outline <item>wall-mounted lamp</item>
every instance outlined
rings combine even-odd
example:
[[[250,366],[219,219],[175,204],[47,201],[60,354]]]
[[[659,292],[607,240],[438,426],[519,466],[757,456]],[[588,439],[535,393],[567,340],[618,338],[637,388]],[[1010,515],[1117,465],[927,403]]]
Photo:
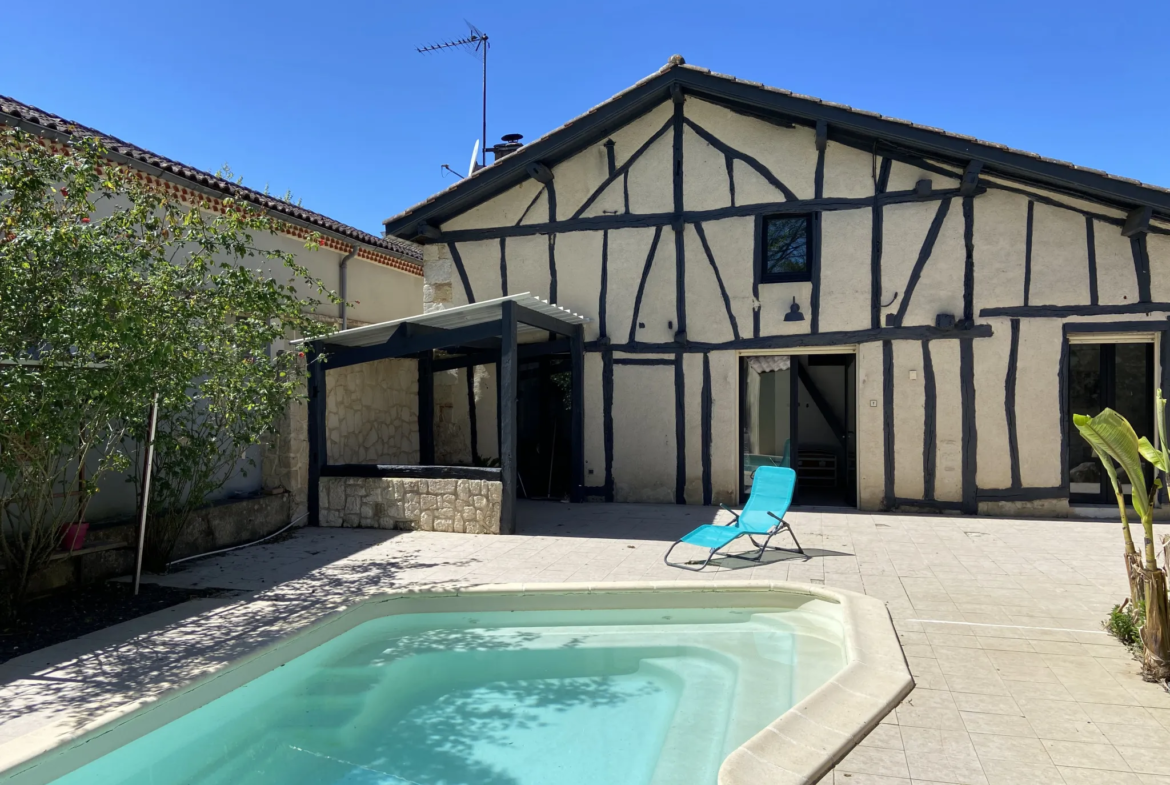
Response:
[[[806,316],[801,312],[799,304],[796,301],[795,297],[794,297],[788,313],[784,317],[784,321],[804,321]]]

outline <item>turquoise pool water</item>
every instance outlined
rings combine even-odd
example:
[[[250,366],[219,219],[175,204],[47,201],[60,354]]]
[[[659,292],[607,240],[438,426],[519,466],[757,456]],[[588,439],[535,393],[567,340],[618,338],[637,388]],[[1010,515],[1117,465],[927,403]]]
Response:
[[[801,610],[723,609],[486,612],[475,614],[440,613],[392,616],[365,622],[235,690],[56,780],[58,785],[580,785],[712,785],[725,756],[835,674],[844,664],[840,628],[825,616]]]

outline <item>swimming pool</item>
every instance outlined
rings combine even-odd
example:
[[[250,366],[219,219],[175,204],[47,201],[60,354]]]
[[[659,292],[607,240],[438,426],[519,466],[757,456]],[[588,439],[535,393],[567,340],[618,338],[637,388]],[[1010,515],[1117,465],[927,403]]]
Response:
[[[751,745],[795,744],[801,755],[784,754],[782,768],[792,773],[804,758],[823,756],[852,739],[815,715],[816,697],[830,685],[868,698],[839,680],[857,663],[856,599],[756,585],[722,590],[574,590],[563,585],[546,591],[479,590],[460,594],[415,594],[367,603],[174,699],[180,704],[152,719],[150,709],[22,774],[20,779],[62,785],[333,785],[512,785],[608,783],[615,785],[710,785],[717,782],[774,781],[751,778],[750,768],[767,762]],[[773,727],[797,704],[805,708],[803,728],[786,733]],[[818,726],[817,739],[799,738]]]

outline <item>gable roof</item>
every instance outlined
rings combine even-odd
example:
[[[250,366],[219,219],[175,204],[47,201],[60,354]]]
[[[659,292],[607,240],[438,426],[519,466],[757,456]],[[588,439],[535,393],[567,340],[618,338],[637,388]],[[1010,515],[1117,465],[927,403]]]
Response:
[[[981,161],[985,174],[1033,184],[1125,210],[1148,206],[1158,218],[1170,218],[1170,190],[999,144],[740,79],[691,65],[675,54],[663,68],[602,103],[511,154],[383,222],[387,236],[416,240],[422,238],[415,228],[424,221],[437,225],[528,179],[527,166],[538,162],[550,167],[604,138],[669,97],[674,84],[682,87],[685,93],[766,119],[812,125],[821,120],[827,122],[829,140],[858,143],[881,141],[903,152],[953,164],[961,169],[970,161]]]
[[[330,233],[389,253],[408,262],[416,262],[422,259],[421,249],[413,243],[393,237],[380,237],[303,208],[149,151],[117,138],[0,94],[0,123],[17,126],[42,136],[77,137],[97,138],[115,159],[124,159],[126,163],[140,169],[144,167],[180,179],[213,196],[228,196],[246,201],[310,229]]]

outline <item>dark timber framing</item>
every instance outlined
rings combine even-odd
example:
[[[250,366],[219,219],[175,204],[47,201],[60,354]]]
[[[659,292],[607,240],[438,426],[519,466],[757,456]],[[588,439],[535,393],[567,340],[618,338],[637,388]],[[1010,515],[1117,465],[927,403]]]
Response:
[[[1138,314],[1170,311],[1170,302],[1143,302],[1114,305],[1073,305],[1065,306],[1045,305],[984,308],[980,310],[980,317],[1001,317],[1056,318],[1082,316]]]
[[[883,221],[881,197],[886,191],[892,165],[891,158],[882,158],[880,171],[875,180],[875,193],[872,203],[872,216],[871,267],[870,271],[871,281],[871,329],[880,329],[882,299],[882,273]],[[892,498],[892,492],[888,495]]]
[[[893,326],[900,326],[903,322],[914,292],[932,252],[950,207],[951,199],[947,198],[941,201],[924,239],[919,255],[912,270],[893,322]]]
[[[965,338],[960,343],[961,444],[962,508],[963,513],[973,515],[978,513],[977,492],[977,444],[976,399],[973,341]]]
[[[929,340],[921,342],[923,358],[924,402],[923,479],[924,485],[924,499],[933,500],[935,495],[937,447],[937,391]]]
[[[1085,219],[1089,285],[1089,299],[1092,306],[1099,306],[1098,278],[1094,219],[1086,214]]]
[[[1016,415],[1016,400],[1020,331],[1021,321],[1014,317],[1011,321],[1011,339],[1005,383],[1005,408],[1010,464],[1011,488],[1019,490],[1022,486]]]
[[[711,448],[713,436],[712,423],[713,408],[712,387],[712,382],[709,353],[703,353],[703,372],[701,398],[701,456],[703,505],[711,505],[713,496],[711,454]]]
[[[500,303],[500,320],[447,329],[405,322],[382,344],[354,347],[310,341],[308,421],[309,449],[309,479],[308,500],[310,525],[320,525],[319,481],[322,476],[467,478],[476,479],[498,479],[502,484],[500,533],[512,533],[515,529],[515,502],[517,486],[517,404],[520,363],[526,359],[569,351],[571,366],[571,466],[570,499],[575,502],[584,501],[587,491],[584,480],[584,392],[585,348],[584,327],[535,311],[511,299]],[[417,360],[418,386],[419,467],[387,467],[368,464],[328,464],[326,452],[326,370],[388,358],[411,358]],[[474,467],[435,467],[434,462],[434,372],[465,369],[473,462],[479,461],[476,407],[474,393],[474,367],[494,363],[497,368],[500,466],[497,470]],[[517,344],[517,325],[522,323],[563,337],[537,343]],[[607,444],[607,499],[611,494],[612,448]],[[612,406],[612,361],[606,363],[610,379],[607,412]],[[436,349],[458,354],[434,359]],[[608,441],[612,440],[612,422],[606,424]],[[328,362],[321,362],[320,355],[326,354]]]
[[[1024,273],[1023,292],[1023,306],[1030,306],[1031,273],[1032,259],[1034,213],[1035,202],[1029,199],[1027,210],[1026,229]]]
[[[882,345],[883,375],[883,447],[884,469],[884,507],[889,509],[896,505],[895,496],[895,453],[894,430],[894,361],[892,340],[883,340]]]
[[[410,239],[421,218],[438,224],[527,179],[527,164],[541,162],[551,168],[585,147],[602,141],[631,121],[643,115],[670,97],[671,86],[678,85],[687,95],[734,107],[737,111],[784,124],[811,127],[824,120],[829,141],[871,151],[876,140],[909,157],[928,157],[943,161],[959,170],[948,175],[957,178],[974,159],[980,163],[979,176],[1028,183],[1113,207],[1149,206],[1155,218],[1170,216],[1170,192],[987,143],[930,129],[736,80],[683,65],[665,68],[553,133],[526,146],[494,165],[463,181],[417,207],[385,221],[386,233]],[[671,127],[669,120],[660,133]]]

